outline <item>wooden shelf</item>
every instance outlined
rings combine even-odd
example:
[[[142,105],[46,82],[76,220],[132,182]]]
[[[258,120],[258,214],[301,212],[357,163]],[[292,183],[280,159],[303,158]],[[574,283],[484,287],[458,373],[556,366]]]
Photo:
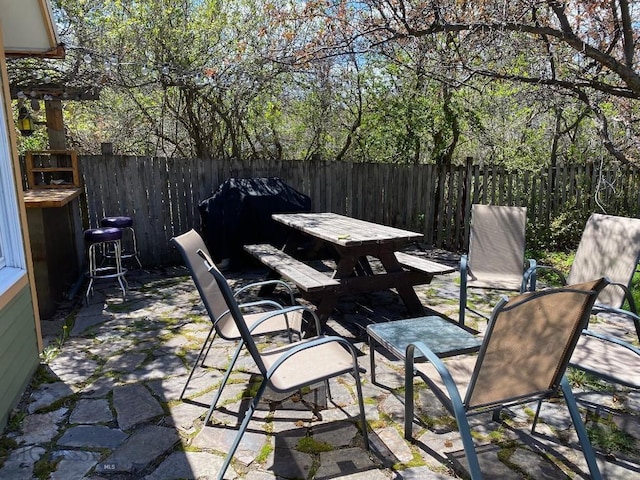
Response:
[[[25,158],[26,162],[27,178],[29,189],[63,189],[76,188],[80,187],[80,179],[76,152],[72,150],[44,150],[40,151],[27,151]]]

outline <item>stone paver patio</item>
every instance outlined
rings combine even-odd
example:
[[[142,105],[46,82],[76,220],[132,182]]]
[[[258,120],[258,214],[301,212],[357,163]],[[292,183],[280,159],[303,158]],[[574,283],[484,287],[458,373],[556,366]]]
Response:
[[[100,285],[90,304],[73,311],[73,326],[63,331],[60,322],[43,322],[49,345],[37,375],[5,431],[3,441],[8,450],[0,470],[0,479],[141,479],[154,480],[214,478],[235,435],[255,374],[249,358],[241,358],[210,425],[202,427],[207,407],[235,346],[225,341],[215,341],[203,368],[197,369],[184,401],[178,400],[186,377],[211,324],[185,269],[172,269],[159,272],[130,272],[131,293],[123,303],[114,285]],[[454,422],[423,384],[419,391],[413,444],[403,439],[403,364],[377,353],[377,385],[371,384],[368,372],[362,376],[373,454],[363,450],[351,377],[331,381],[333,402],[327,402],[322,389],[309,391],[303,398],[267,396],[244,437],[226,477],[253,480],[284,479],[437,479],[464,478],[466,461]],[[489,414],[472,418],[472,426],[485,478],[522,479],[588,478],[588,472],[563,402],[545,403],[534,435],[529,434],[534,405],[525,405],[502,412],[502,422],[492,422]],[[640,392],[608,389],[598,391],[586,386],[575,390],[587,419],[587,426],[597,437],[598,462],[605,479],[640,478]],[[391,291],[344,299],[328,323],[329,332],[349,338],[359,351],[362,368],[369,369],[368,348],[362,326],[369,322],[403,318],[403,305]],[[457,274],[450,274],[418,290],[423,303],[453,318],[457,316]],[[228,272],[228,278],[236,286],[263,278],[264,271]],[[498,296],[471,296],[478,305],[488,310]]]

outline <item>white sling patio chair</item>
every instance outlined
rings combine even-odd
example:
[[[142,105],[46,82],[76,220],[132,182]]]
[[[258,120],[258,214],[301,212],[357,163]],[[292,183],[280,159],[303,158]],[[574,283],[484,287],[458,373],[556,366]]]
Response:
[[[488,315],[473,308],[468,305],[467,296],[468,289],[474,288],[521,292],[529,288],[523,281],[525,270],[525,245],[526,207],[501,206],[474,204],[472,207],[468,254],[461,257],[460,268],[459,324],[464,326],[466,309],[488,320]],[[535,260],[528,260],[529,268],[535,266]],[[535,273],[529,279],[535,287]]]
[[[215,283],[197,252],[200,251],[210,259],[203,238],[194,229],[171,239],[172,242],[181,254],[195,284],[212,323],[211,327],[187,379],[180,396],[182,400],[193,374],[201,359],[203,364],[209,350],[216,337],[219,336],[225,340],[237,342],[241,340],[241,336]],[[259,307],[283,312],[283,314],[272,317],[268,322],[261,323],[252,333],[256,335],[262,335],[280,332],[294,332],[300,335],[302,322],[302,313],[297,310],[283,310],[282,306],[273,300],[260,300],[240,305],[244,309],[255,309]],[[242,348],[242,342],[240,342],[213,400],[206,421],[217,404],[227,380]],[[287,284],[279,280],[274,280],[263,282],[253,283],[235,291],[236,298],[250,288],[258,288],[266,284],[280,284],[287,289],[293,304],[293,292]],[[264,312],[244,313],[243,318],[247,324],[251,325],[263,317]]]
[[[593,313],[609,312],[629,322],[628,331],[634,330],[640,343],[640,321],[634,300],[629,288],[640,259],[640,219],[594,213],[588,219],[569,272],[566,278],[562,272],[552,267],[541,265],[534,266],[525,273],[525,279],[536,270],[545,269],[555,272],[563,284],[580,283],[590,278],[607,277],[612,283],[601,292],[594,306]],[[640,349],[609,332],[604,333],[585,330],[571,359],[570,365],[611,382],[640,389]],[[626,300],[629,310],[622,309]]]
[[[532,430],[537,420],[542,400],[553,397],[562,392],[581,445],[592,479],[601,478],[596,459],[574,397],[565,375],[568,362],[583,329],[587,324],[590,312],[598,294],[609,282],[603,278],[588,283],[521,294],[509,300],[503,298],[493,310],[478,356],[460,356],[444,362],[422,342],[411,343],[407,349],[405,364],[405,437],[411,440],[414,412],[414,373],[424,380],[449,412],[455,416],[462,439],[464,451],[468,461],[471,478],[475,480],[482,476],[467,416],[531,401],[540,401],[534,420]],[[421,354],[428,362],[415,362],[414,357]]]
[[[365,449],[369,450],[369,445],[362,390],[356,352],[353,346],[343,337],[320,335],[292,343],[263,350],[258,349],[252,336],[255,330],[264,322],[268,322],[274,316],[278,316],[279,312],[268,313],[257,323],[251,326],[246,323],[232,292],[225,278],[207,256],[200,251],[203,260],[236,327],[239,332],[246,347],[260,372],[262,380],[255,395],[249,405],[234,441],[217,476],[218,480],[222,479],[245,432],[263,394],[268,387],[278,393],[294,393],[302,388],[324,382],[330,398],[328,379],[349,373],[354,377],[361,420],[360,426]],[[305,307],[300,306],[289,309],[307,310],[313,314],[318,332],[320,331],[320,322],[316,315]]]

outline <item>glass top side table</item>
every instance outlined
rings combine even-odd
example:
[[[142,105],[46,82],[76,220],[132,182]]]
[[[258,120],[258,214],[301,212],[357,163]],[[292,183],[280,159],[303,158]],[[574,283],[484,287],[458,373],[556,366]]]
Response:
[[[477,352],[483,340],[469,329],[463,328],[456,323],[437,316],[421,317],[368,325],[367,330],[369,338],[371,381],[375,384],[375,343],[379,344],[400,360],[404,360],[407,346],[411,343],[418,341],[422,341],[441,358],[469,353]]]

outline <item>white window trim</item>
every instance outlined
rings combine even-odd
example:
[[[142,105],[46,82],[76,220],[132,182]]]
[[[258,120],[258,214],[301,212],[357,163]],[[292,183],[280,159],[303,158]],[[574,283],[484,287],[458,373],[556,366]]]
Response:
[[[6,291],[21,277],[26,273],[26,263],[19,211],[18,200],[16,194],[15,178],[13,170],[13,155],[9,131],[10,125],[7,124],[7,107],[4,103],[4,90],[0,82],[0,104],[2,108],[0,112],[0,243],[2,247],[2,264],[0,264],[0,296]]]

